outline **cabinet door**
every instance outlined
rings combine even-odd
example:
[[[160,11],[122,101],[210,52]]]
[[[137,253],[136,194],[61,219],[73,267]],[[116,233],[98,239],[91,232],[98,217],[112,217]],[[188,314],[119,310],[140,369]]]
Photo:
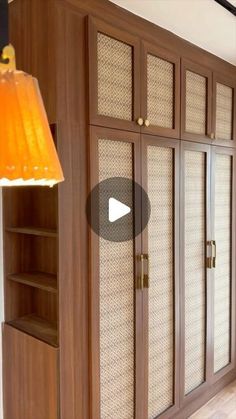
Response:
[[[91,348],[92,418],[110,418],[129,419],[134,418],[143,419],[142,411],[143,407],[141,362],[143,353],[142,346],[142,291],[135,289],[137,270],[138,256],[141,252],[140,235],[134,240],[119,242],[110,241],[98,236],[91,230],[91,333]],[[91,187],[108,178],[115,177],[123,177],[140,182],[139,174],[140,158],[140,136],[134,133],[94,127],[91,131],[90,153]],[[134,229],[134,219],[128,218],[126,229]],[[122,191],[128,193],[132,201],[134,191]],[[101,207],[99,214],[101,221],[103,216]]]
[[[191,141],[195,141],[211,143],[211,120],[212,112],[211,114],[212,102],[212,72],[206,68],[199,65],[183,59],[181,73],[182,71],[181,106],[181,137],[184,139],[188,139]]]
[[[141,73],[142,75],[141,114],[144,121],[142,128],[142,133],[150,133],[168,137],[173,137],[178,138],[180,134],[180,61],[179,56],[161,48],[143,41],[142,48],[142,57],[141,61],[142,69]]]
[[[236,86],[235,81],[231,80],[228,78],[218,74],[213,74],[213,124],[214,144],[232,147],[235,146],[236,136]]]
[[[213,366],[214,380],[216,380],[233,368],[235,364],[235,172],[234,163],[235,159],[234,152],[230,149],[219,147],[214,147],[212,154],[212,208],[213,230],[213,238],[216,244],[215,267],[213,270],[213,287],[212,291],[213,297]]]
[[[59,403],[59,373],[58,369],[59,361],[59,349],[53,347],[6,324],[3,325],[3,367],[4,389],[4,419],[59,419],[59,413],[58,409]]]
[[[142,168],[143,186],[147,192],[151,203],[151,215],[148,225],[142,235],[142,248],[144,254],[148,254],[149,260],[149,288],[144,288],[143,294],[144,320],[143,330],[145,345],[144,359],[145,365],[145,378],[143,386],[143,395],[145,402],[145,406],[143,418],[153,419],[157,417],[168,418],[178,409],[179,389],[179,277],[179,164],[179,144],[178,140],[161,139],[157,137],[147,136],[142,136],[142,157],[143,161]]]
[[[186,142],[182,142],[181,161],[181,215],[180,219],[181,231],[180,239],[181,259],[181,289],[180,294],[181,300],[180,304],[181,310],[181,403],[185,404],[205,390],[209,375],[208,366],[206,361],[209,359],[210,337],[210,317],[209,315],[211,306],[209,301],[210,297],[210,269],[207,268],[207,253],[208,249],[207,244],[210,240],[210,146],[201,144],[195,144]]]
[[[94,18],[89,18],[88,26],[89,44],[89,110],[90,124],[135,131],[140,131],[140,127],[136,121],[140,116],[140,43],[139,39],[126,32],[109,25]]]

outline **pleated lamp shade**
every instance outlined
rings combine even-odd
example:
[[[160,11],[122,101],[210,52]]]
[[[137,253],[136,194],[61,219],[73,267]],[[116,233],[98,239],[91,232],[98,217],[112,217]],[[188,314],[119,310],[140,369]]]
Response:
[[[53,186],[55,184],[64,180],[62,171],[55,147],[39,89],[37,80],[24,72],[7,70],[9,71],[0,72],[0,186],[41,185]]]

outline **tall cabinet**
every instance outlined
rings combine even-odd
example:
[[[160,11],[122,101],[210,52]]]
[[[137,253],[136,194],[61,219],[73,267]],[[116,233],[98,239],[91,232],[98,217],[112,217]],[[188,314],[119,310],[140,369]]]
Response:
[[[3,194],[4,230],[5,321],[3,328],[4,369],[4,419],[186,419],[236,376],[235,353],[235,209],[236,75],[235,67],[164,30],[137,17],[106,0],[49,0],[43,3],[36,0],[15,0],[10,4],[11,42],[16,47],[17,66],[38,78],[66,180],[54,189],[36,188],[6,189]],[[95,184],[112,177],[125,177],[138,183],[148,195],[151,206],[149,224],[132,240],[121,242],[108,241],[94,233],[86,219],[87,198]],[[123,218],[126,231],[140,230],[145,210],[141,195],[133,217]],[[135,190],[130,188],[124,191],[132,203]]]
[[[92,353],[92,376],[97,378],[92,385],[92,417],[136,418],[143,419],[187,417],[192,405],[212,392],[216,384],[235,368],[235,316],[234,311],[235,289],[234,263],[235,253],[234,235],[235,211],[234,174],[235,85],[230,78],[217,76],[210,68],[184,58],[142,38],[137,39],[94,18],[89,18],[88,25],[90,116],[90,138],[91,188],[100,181],[112,177],[126,177],[140,183],[149,196],[151,207],[151,215],[148,225],[134,241],[115,243],[99,238],[91,231]],[[143,282],[140,288],[140,277],[143,273]]]

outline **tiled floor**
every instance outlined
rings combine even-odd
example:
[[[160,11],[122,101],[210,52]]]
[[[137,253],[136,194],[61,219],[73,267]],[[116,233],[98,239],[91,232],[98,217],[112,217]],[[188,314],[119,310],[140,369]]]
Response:
[[[236,381],[234,381],[226,387],[213,398],[205,405],[189,418],[194,419],[226,419],[224,418],[232,419],[236,419]]]

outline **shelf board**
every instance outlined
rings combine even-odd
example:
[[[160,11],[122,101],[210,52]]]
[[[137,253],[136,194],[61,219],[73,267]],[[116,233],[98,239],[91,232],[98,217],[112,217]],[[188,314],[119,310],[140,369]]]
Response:
[[[7,227],[6,230],[8,232],[23,234],[40,236],[43,237],[57,237],[57,231],[53,229],[49,229],[33,227]]]
[[[23,273],[9,274],[7,277],[8,279],[16,282],[19,283],[31,286],[35,288],[41,289],[55,294],[57,293],[57,277],[56,275],[40,272],[21,272]]]
[[[13,320],[5,322],[11,326],[29,335],[47,343],[54,347],[58,347],[58,341],[57,330],[55,325],[41,318],[34,314],[32,314]]]

